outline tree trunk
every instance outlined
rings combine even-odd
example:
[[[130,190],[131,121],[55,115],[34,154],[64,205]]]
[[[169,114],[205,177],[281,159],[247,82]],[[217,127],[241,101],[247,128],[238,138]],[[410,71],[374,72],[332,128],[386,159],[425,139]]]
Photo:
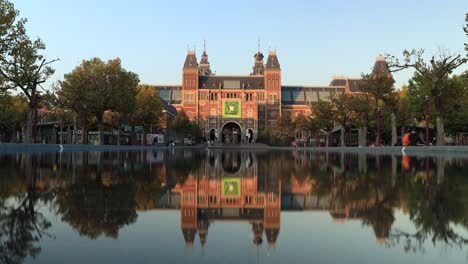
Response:
[[[359,140],[359,146],[364,147],[368,146],[367,145],[367,126],[362,126],[364,127],[359,128],[358,134]]]
[[[395,146],[397,141],[397,133],[396,120],[396,116],[394,112],[392,112],[391,115],[391,134],[392,132],[391,139],[391,146]]]
[[[144,126],[142,126],[142,132],[141,145],[144,146],[146,145],[146,127]]]
[[[59,144],[63,144],[63,124],[60,120],[60,133],[59,131],[60,135],[59,140]]]
[[[437,118],[437,144],[438,146],[442,146],[445,145],[445,140],[444,123],[444,119],[442,116],[438,115]]]
[[[98,145],[103,145],[104,143],[104,129],[102,121],[99,121],[98,119],[98,128],[99,134],[98,141]]]
[[[344,125],[340,131],[340,139],[341,147],[346,147],[345,136],[345,128]]]
[[[131,129],[131,137],[130,142],[131,140],[131,145],[136,145],[136,141],[135,136],[136,138],[135,129],[135,125],[132,124]]]
[[[77,121],[77,114],[78,113],[74,112],[73,119],[73,131],[72,140],[72,144],[77,144],[77,126],[78,128]]]
[[[34,120],[34,107],[28,105],[28,110],[26,127],[26,131],[24,141],[26,143],[33,143],[33,138]]]
[[[117,145],[120,146],[121,142],[121,133],[120,124],[117,131]]]

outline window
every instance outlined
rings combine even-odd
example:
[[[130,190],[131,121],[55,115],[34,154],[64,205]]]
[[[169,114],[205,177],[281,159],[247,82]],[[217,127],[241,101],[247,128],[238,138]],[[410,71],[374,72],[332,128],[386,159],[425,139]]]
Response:
[[[264,93],[258,93],[258,100],[260,101],[264,101]]]
[[[216,93],[212,93],[211,95],[210,93],[210,100],[212,101],[216,101],[217,99],[217,94]]]
[[[274,104],[278,103],[278,95],[274,94],[270,94],[268,98],[269,102],[269,104]]]
[[[184,100],[185,102],[183,103],[191,104],[195,103],[195,97],[193,93],[186,93],[185,96]]]

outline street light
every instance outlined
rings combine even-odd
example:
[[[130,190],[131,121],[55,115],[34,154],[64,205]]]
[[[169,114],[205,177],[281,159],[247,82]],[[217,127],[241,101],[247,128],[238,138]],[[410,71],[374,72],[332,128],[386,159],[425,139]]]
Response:
[[[426,127],[426,146],[429,146],[429,112],[428,114],[429,108],[429,98],[427,95],[425,98],[425,111]]]

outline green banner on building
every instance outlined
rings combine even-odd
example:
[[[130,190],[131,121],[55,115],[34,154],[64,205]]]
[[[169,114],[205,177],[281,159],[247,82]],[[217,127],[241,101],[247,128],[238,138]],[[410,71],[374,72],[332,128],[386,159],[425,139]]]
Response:
[[[239,178],[223,178],[222,181],[222,196],[240,196],[241,194],[241,179]]]
[[[222,117],[225,118],[241,118],[241,101],[223,101],[222,104]]]

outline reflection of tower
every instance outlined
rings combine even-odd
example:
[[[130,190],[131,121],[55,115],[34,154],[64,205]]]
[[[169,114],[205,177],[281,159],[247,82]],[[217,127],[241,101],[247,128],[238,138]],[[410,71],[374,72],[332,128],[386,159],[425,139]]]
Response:
[[[197,182],[193,175],[189,175],[189,176],[184,184],[181,189],[181,226],[185,241],[187,247],[193,247],[196,231],[197,233],[197,209],[196,188]]]
[[[187,247],[192,247],[197,231],[199,235],[199,240],[203,250],[207,241],[208,229],[211,222],[216,220],[241,221],[249,222],[252,226],[253,242],[258,248],[263,242],[263,232],[265,232],[270,247],[274,247],[279,233],[280,224],[281,192],[281,186],[278,174],[275,170],[268,167],[263,171],[262,180],[258,178],[258,167],[257,158],[254,153],[245,153],[233,151],[229,152],[223,151],[209,151],[209,158],[202,168],[190,175],[180,189],[181,199],[181,225]]]
[[[202,251],[204,248],[205,243],[206,245],[206,240],[208,233],[209,223],[207,219],[205,217],[198,222],[198,231],[199,235],[200,243],[202,247]]]
[[[262,238],[263,232],[263,223],[261,222],[256,222],[252,223],[252,230],[254,234],[253,243],[258,247],[262,244],[263,240]]]
[[[272,170],[267,176],[266,189],[266,197],[264,211],[264,226],[267,239],[269,247],[275,247],[276,242],[279,231],[280,225],[280,219],[281,199],[280,194],[281,186],[280,182],[279,177],[276,172]]]

